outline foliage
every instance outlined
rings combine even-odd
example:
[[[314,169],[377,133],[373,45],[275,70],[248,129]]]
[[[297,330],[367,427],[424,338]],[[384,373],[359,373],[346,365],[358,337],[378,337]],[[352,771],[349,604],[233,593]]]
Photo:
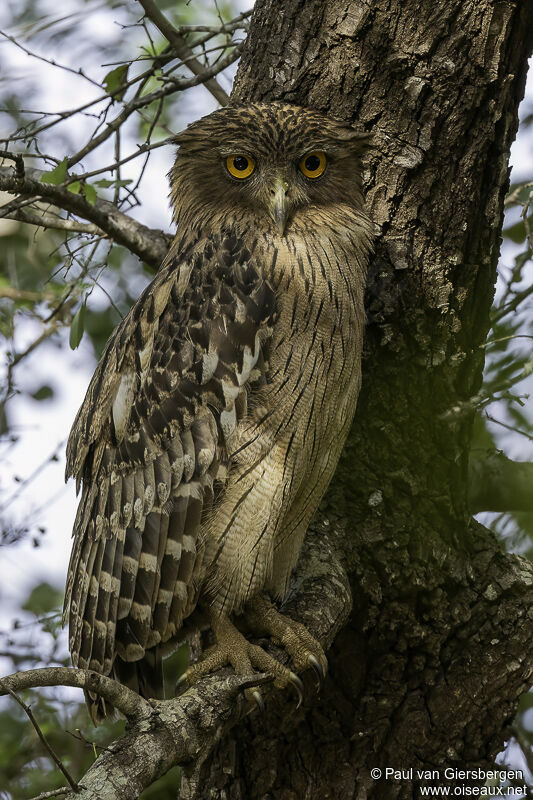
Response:
[[[496,296],[491,315],[491,329],[486,345],[486,359],[483,389],[480,397],[476,399],[478,411],[474,425],[473,448],[508,450],[519,460],[533,460],[533,416],[528,401],[533,388],[533,242],[531,223],[533,208],[533,175],[511,185],[505,202],[506,220],[503,231],[504,237]],[[533,559],[533,511],[508,511],[510,512],[483,515],[483,522],[493,529],[509,549],[520,552]],[[515,722],[515,737],[519,741],[531,769],[533,760],[529,755],[533,746],[533,693],[523,697]],[[520,136],[526,136],[533,122],[533,116],[524,101],[526,108],[520,131]],[[511,266],[505,265],[510,256]]]

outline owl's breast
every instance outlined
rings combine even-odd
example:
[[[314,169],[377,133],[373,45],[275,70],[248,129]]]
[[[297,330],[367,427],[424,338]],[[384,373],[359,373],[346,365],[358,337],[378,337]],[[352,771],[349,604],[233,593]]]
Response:
[[[329,243],[320,247],[307,247],[304,258],[301,246],[286,254],[287,263],[281,263],[277,291],[279,315],[270,346],[269,361],[269,405],[276,407],[275,416],[285,418],[289,427],[294,426],[294,437],[304,451],[313,439],[319,439],[322,446],[337,436],[354,413],[360,382],[360,361],[364,324],[363,296],[364,290],[364,276],[357,269],[357,259],[350,263],[349,255],[343,252],[335,254]]]
[[[236,464],[241,464],[243,469],[282,440],[304,460],[338,440],[354,413],[360,382],[360,361],[364,322],[363,298],[364,290],[364,261],[346,239],[316,233],[304,236],[289,236],[260,244],[255,249],[258,267],[275,294],[276,314],[271,337],[265,344],[265,383],[248,389],[248,415],[237,428],[229,446]]]

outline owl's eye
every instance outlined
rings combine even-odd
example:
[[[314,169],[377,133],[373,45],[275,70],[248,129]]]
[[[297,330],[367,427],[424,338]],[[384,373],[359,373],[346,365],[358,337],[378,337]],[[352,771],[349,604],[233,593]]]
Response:
[[[231,176],[238,179],[244,179],[249,177],[255,170],[255,162],[248,156],[242,155],[237,155],[231,156],[226,159],[226,167]]]
[[[324,173],[327,163],[326,154],[322,151],[314,151],[304,156],[299,163],[299,167],[302,173],[308,178],[312,178],[312,179],[320,177]]]

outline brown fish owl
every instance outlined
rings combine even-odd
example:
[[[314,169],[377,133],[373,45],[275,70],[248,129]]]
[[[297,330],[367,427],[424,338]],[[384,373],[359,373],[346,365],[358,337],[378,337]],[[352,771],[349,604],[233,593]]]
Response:
[[[162,695],[161,660],[192,625],[209,622],[217,644],[186,673],[189,683],[229,662],[237,672],[273,671],[278,687],[300,679],[257,646],[252,646],[233,623],[243,613],[252,628],[286,647],[297,672],[309,666],[324,673],[327,663],[321,647],[303,626],[280,614],[271,602],[284,598],[308,525],[332,477],[354,413],[360,385],[365,275],[372,230],[361,197],[360,158],[366,139],[349,126],[310,110],[279,103],[223,108],[193,124],[177,137],[179,151],[170,179],[178,233],[156,277],[111,336],[72,429],[67,449],[68,471],[83,488],[76,520],[65,602],[73,664],[114,677],[148,697]],[[88,698],[94,719],[107,711],[102,699]]]

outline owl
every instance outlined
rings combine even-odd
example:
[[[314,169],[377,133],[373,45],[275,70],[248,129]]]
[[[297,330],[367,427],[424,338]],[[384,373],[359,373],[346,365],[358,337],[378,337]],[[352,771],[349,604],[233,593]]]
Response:
[[[210,625],[215,643],[182,679],[189,684],[226,664],[240,674],[271,672],[278,687],[302,685],[296,674],[311,666],[322,676],[327,666],[324,651],[304,626],[277,611],[284,597],[309,523],[331,479],[354,414],[361,378],[365,276],[372,235],[361,192],[361,157],[368,139],[349,125],[304,108],[279,102],[224,107],[187,127],[176,139],[179,149],[170,180],[177,235],[157,275],[110,338],[71,431],[67,449],[67,476],[75,476],[81,497],[75,521],[64,612],[73,664],[109,675],[147,697],[161,697],[163,684],[161,661],[190,631]],[[242,626],[283,646],[293,662],[291,670],[242,635]],[[86,696],[94,721],[110,711],[101,698]]]

